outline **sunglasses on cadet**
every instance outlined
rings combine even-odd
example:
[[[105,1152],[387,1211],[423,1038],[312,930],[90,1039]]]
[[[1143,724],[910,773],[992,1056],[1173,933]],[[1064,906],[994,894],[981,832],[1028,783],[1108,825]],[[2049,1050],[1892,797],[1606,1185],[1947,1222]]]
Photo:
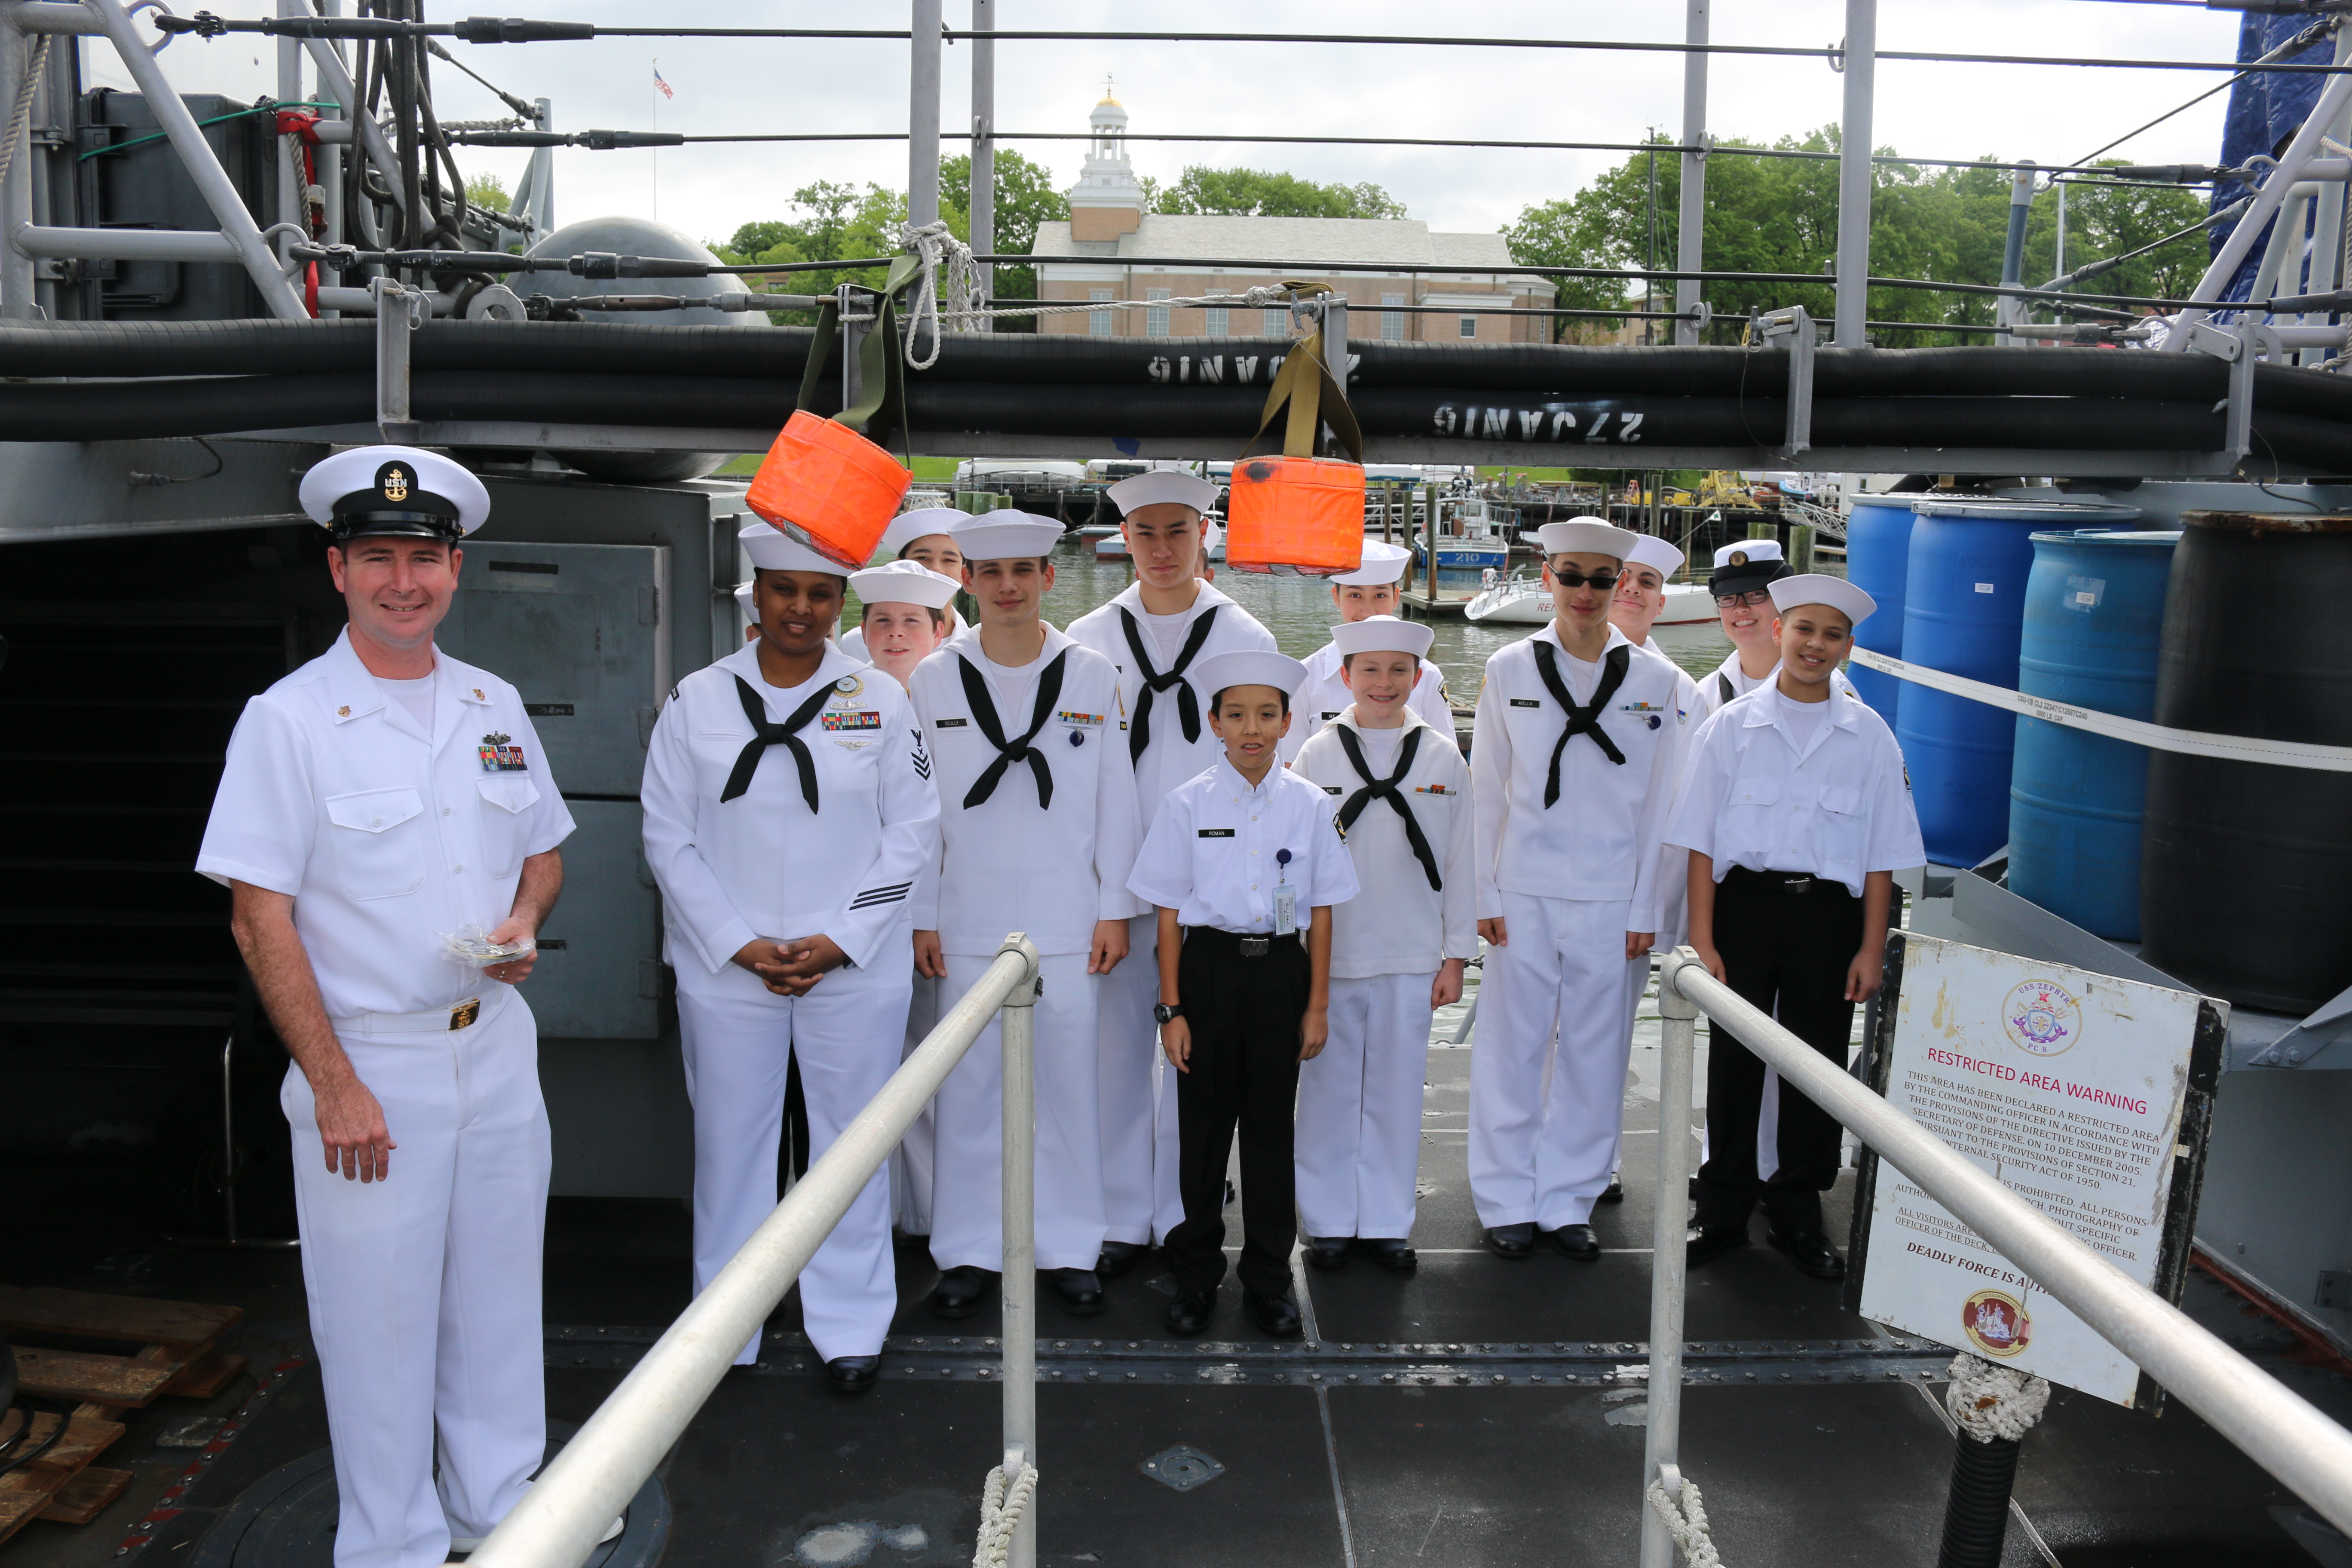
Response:
[[[1617,574],[1601,573],[1587,576],[1574,569],[1552,570],[1553,580],[1564,586],[1572,589],[1584,586],[1588,584],[1605,594],[1613,589],[1620,578]]]

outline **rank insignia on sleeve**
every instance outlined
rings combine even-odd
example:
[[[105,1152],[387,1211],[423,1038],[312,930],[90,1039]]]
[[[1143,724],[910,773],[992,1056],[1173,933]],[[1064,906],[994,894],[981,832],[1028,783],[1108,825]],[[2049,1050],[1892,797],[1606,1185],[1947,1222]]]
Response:
[[[513,772],[527,771],[528,767],[523,747],[511,742],[510,737],[502,732],[493,731],[483,735],[477,750],[484,772]]]

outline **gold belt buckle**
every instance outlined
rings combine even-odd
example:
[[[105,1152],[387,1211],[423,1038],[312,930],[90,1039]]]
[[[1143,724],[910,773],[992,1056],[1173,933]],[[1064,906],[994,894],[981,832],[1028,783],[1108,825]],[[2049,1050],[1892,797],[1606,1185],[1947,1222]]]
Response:
[[[450,1015],[449,1030],[456,1031],[464,1029],[471,1026],[478,1020],[480,1011],[480,998],[470,998],[452,1007]]]

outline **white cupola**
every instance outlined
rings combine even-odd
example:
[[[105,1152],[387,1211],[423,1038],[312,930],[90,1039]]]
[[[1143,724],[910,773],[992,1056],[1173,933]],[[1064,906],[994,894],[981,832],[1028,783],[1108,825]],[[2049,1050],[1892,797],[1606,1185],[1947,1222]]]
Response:
[[[1105,95],[1089,115],[1090,138],[1087,157],[1076,184],[1066,193],[1071,208],[1072,238],[1082,241],[1115,240],[1138,229],[1145,205],[1145,194],[1134,174],[1126,145],[1128,113],[1113,94],[1111,83],[1107,79]]]

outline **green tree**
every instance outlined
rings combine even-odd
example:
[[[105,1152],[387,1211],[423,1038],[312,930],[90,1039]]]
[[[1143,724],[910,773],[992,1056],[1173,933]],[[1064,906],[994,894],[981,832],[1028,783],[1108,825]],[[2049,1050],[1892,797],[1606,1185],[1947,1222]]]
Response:
[[[503,213],[510,210],[510,195],[498,175],[487,173],[478,173],[467,176],[465,186],[466,201],[472,206]]]
[[[1215,169],[1191,164],[1173,184],[1157,192],[1151,211],[1171,214],[1395,219],[1406,216],[1406,207],[1376,184],[1319,184],[1289,174],[1243,168]]]
[[[999,254],[1032,253],[1039,223],[1068,217],[1068,204],[1049,169],[1010,149],[999,148],[994,160],[994,251]],[[940,171],[942,212],[959,235],[967,238],[971,165],[968,153],[943,159]],[[1034,268],[1007,265],[994,268],[992,289],[997,299],[1031,300],[1037,297]]]

